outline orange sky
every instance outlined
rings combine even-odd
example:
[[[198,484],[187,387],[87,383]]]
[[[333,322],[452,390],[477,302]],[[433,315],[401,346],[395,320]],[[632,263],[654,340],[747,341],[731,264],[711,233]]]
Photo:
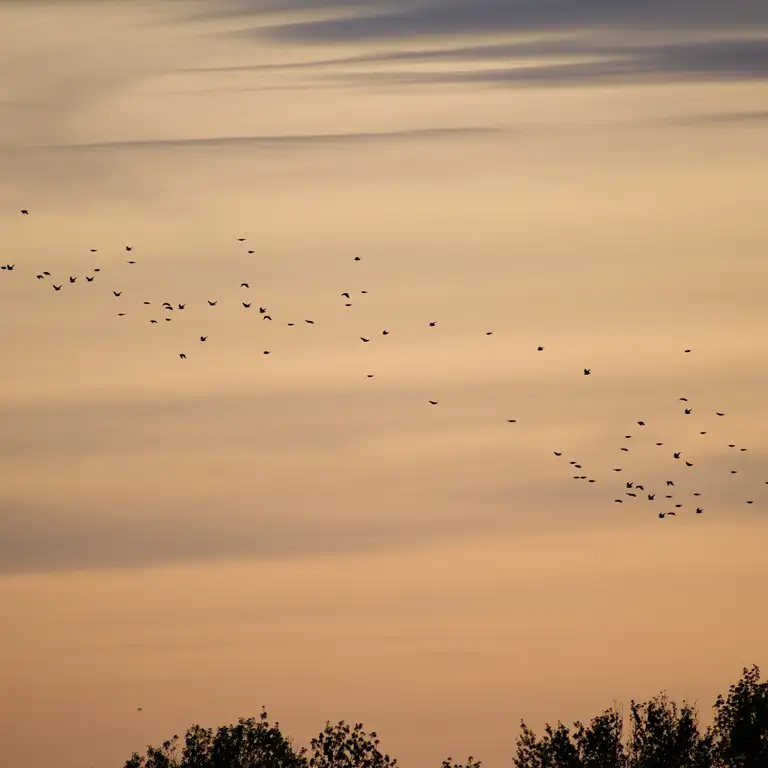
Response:
[[[378,20],[318,0],[311,14],[296,0],[207,3],[0,3],[0,260],[17,266],[0,274],[0,381],[0,606],[7,631],[0,633],[0,736],[11,768],[110,766],[196,722],[210,727],[267,711],[304,744],[330,720],[363,721],[407,767],[474,755],[489,768],[510,764],[520,717],[539,730],[545,719],[569,721],[667,689],[674,699],[698,700],[703,715],[746,665],[764,664],[768,618],[753,610],[767,580],[768,490],[765,185],[768,144],[764,55],[757,48],[768,21],[745,2],[686,19],[667,8],[657,30],[593,2],[586,18],[499,15],[483,0],[474,5],[399,0]],[[626,479],[658,491],[654,502],[624,496]],[[187,304],[166,324],[159,303]],[[58,293],[34,275],[45,270],[66,287]],[[573,480],[572,458],[595,483]],[[664,481],[673,476],[676,498],[665,500]],[[657,517],[680,500],[676,518]],[[681,468],[676,449],[695,465]]]

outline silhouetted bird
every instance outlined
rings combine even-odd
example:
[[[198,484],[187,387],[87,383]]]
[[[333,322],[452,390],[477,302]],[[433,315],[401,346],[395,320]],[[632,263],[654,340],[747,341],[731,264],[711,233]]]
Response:
[[[361,259],[361,257],[357,256],[355,258],[354,256],[354,261],[360,261]]]
[[[537,351],[543,351],[544,349],[544,347],[542,346],[538,346],[537,349]]]
[[[680,401],[686,401],[687,403],[688,399],[689,398],[684,397],[679,398]]]
[[[265,350],[263,352],[264,355],[269,355],[271,351]]]
[[[686,415],[690,415],[692,413],[692,409],[688,408],[687,407],[684,411],[684,412]]]
[[[510,423],[516,423],[516,420],[514,419],[508,419],[507,422]]]
[[[263,320],[267,320],[272,321],[272,317],[269,315],[263,315],[262,318]],[[293,325],[292,323],[291,325]]]
[[[179,356],[182,359],[186,359],[186,355],[182,353],[180,353]]]
[[[673,452],[673,456],[675,459],[679,459],[681,454],[680,452],[675,452],[674,454]]]
[[[44,276],[42,274],[38,274],[37,276],[36,274],[37,279],[44,279]]]
[[[306,318],[304,322],[308,324],[314,324],[314,321],[312,320],[306,320]]]
[[[185,309],[186,304],[179,304],[178,307],[179,310],[181,310]]]
[[[254,252],[254,250],[250,250],[250,248],[247,252],[249,253],[247,254],[253,254]]]
[[[703,508],[696,508],[695,512],[697,513],[695,514],[700,514],[704,511]]]
[[[433,322],[429,322],[429,326],[432,327],[436,326],[436,321],[431,321]]]
[[[150,323],[155,324],[159,323],[158,322],[156,319],[152,319],[151,318]]]
[[[382,331],[382,335],[388,335],[389,333],[389,331],[385,329]]]
[[[75,277],[70,276],[69,278],[69,282],[71,283],[75,283],[77,278]]]
[[[245,238],[237,238],[237,241],[241,242],[245,241]]]
[[[685,462],[686,466],[691,467],[693,466],[693,463],[687,461]]]
[[[361,341],[366,342],[366,343],[370,341],[371,340],[363,337],[360,337]]]
[[[438,403],[438,401],[434,401],[430,400],[428,402],[432,405],[437,405]]]
[[[56,291],[60,291],[62,287],[60,284],[59,286],[53,285],[54,290]]]
[[[553,452],[555,456],[561,456],[562,454],[562,452],[555,452],[557,451]]]
[[[215,306],[217,303],[217,301],[212,301],[208,300],[208,302],[207,302],[209,306]]]
[[[622,471],[622,469],[620,468],[614,468],[613,471],[618,472]]]
[[[86,278],[85,278],[87,282],[91,282],[96,278],[93,276],[86,276]]]
[[[200,340],[201,342],[205,342],[206,341],[208,337],[206,336],[200,336]]]
[[[249,284],[247,283],[241,283],[241,286],[239,287],[244,287],[249,288]]]
[[[122,294],[122,292],[113,291],[114,296],[116,297],[120,297]]]
[[[137,262],[133,260],[128,260],[127,263],[130,264],[134,264]]]
[[[583,371],[584,375],[590,375],[591,371],[591,369],[584,368]]]
[[[655,496],[655,494],[648,494],[648,500],[654,500]]]
[[[21,209],[21,214],[24,215],[29,215],[29,214],[28,210],[24,209]]]
[[[623,448],[620,448],[620,450],[627,452],[629,451],[629,449],[625,447],[621,447]]]
[[[643,421],[639,421],[636,423],[640,426],[645,426],[645,422]]]
[[[129,252],[132,251],[132,247],[130,246],[125,246],[125,250]]]
[[[631,481],[627,481],[626,484],[626,488],[632,488],[633,486],[633,482]]]
[[[724,413],[716,412],[716,415],[718,416],[722,416],[726,415]]]
[[[243,307],[248,308],[252,307],[251,306],[251,303],[242,302]]]
[[[666,483],[667,486],[674,486],[674,482],[670,480],[667,480]]]
[[[346,298],[350,298],[350,294],[348,292],[344,292],[340,294],[342,295],[341,296]]]

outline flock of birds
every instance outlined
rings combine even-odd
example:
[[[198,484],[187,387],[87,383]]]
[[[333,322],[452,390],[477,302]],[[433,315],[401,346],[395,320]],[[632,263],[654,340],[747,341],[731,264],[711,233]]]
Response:
[[[666,479],[662,488],[656,488],[643,481],[632,479],[624,482],[620,489],[620,496],[614,499],[615,504],[642,500],[659,503],[663,497],[668,506],[674,506],[671,510],[657,512],[660,519],[673,516],[686,506],[685,495],[676,495],[675,479]],[[76,283],[79,275],[68,275],[56,283],[50,271],[45,270],[35,274],[37,281],[48,281],[56,293]],[[187,303],[166,302],[156,305],[163,315],[149,319],[150,324],[159,324],[160,320],[171,322],[172,318],[167,314],[186,310]],[[669,454],[673,465],[685,467],[685,471],[695,470],[696,464],[680,450],[672,450]],[[689,503],[695,514],[700,515],[706,510],[700,505],[702,493],[697,490],[690,493],[695,501]],[[683,402],[682,413],[686,416],[692,416],[694,409],[688,402],[688,397],[680,397],[679,401]],[[274,321],[266,306],[258,306],[258,312],[264,321]],[[87,283],[94,282],[101,270],[97,267],[91,270],[92,274],[82,275]],[[598,483],[597,478],[582,474],[571,476],[576,480]],[[580,460],[572,459],[568,461],[572,470],[585,471]],[[346,300],[344,306],[352,307],[350,291],[342,291],[340,297]],[[727,447],[737,453],[747,452],[748,448],[731,443]],[[17,264],[0,265],[1,270],[13,272]],[[619,452],[625,454],[631,451],[629,444],[619,445]],[[670,450],[663,441],[655,441],[655,448]],[[253,308],[253,302],[242,300],[242,308],[248,310]],[[117,300],[121,299],[123,291],[111,290],[113,297]],[[218,306],[218,300],[207,299],[209,309]],[[635,423],[641,430],[647,427],[646,421],[640,420]],[[240,282],[240,289],[250,289],[249,281]],[[624,472],[626,467],[612,467],[614,473]],[[199,335],[199,343],[206,343],[208,335]],[[187,352],[178,352],[180,360],[187,360]],[[438,405],[440,401],[429,399],[428,404],[433,407]],[[369,343],[372,338],[360,336],[361,343]],[[591,375],[591,368],[583,368],[583,376]],[[555,457],[563,458],[563,451],[553,451]],[[721,418],[727,415],[717,410],[713,415]],[[133,247],[126,244],[125,253],[132,253]],[[699,436],[706,436],[709,430],[698,430]],[[729,475],[737,475],[739,470],[730,468]],[[136,265],[136,259],[126,259],[127,264]],[[755,504],[755,498],[743,500],[750,505]],[[437,321],[429,321],[428,327],[437,327]],[[305,318],[304,323],[313,325],[315,320]],[[29,216],[29,209],[22,209],[20,214]],[[128,313],[119,310],[116,315],[123,317]],[[386,337],[390,332],[384,328],[380,333]],[[543,353],[546,347],[539,345],[536,350]],[[623,440],[628,441],[634,437],[628,433]],[[145,306],[153,306],[151,301],[142,301]],[[359,262],[362,258],[356,255],[352,261]],[[516,423],[517,419],[507,419],[507,423]],[[246,238],[238,237],[237,242],[243,243]],[[286,322],[287,326],[295,326],[296,322]],[[692,349],[685,349],[684,354],[690,354]],[[486,335],[491,336],[494,331],[485,331]],[[248,249],[247,254],[255,254],[254,250]],[[262,354],[269,355],[270,351],[265,349]],[[93,248],[89,252],[96,253],[99,249]],[[366,378],[374,378],[373,374],[368,373]],[[360,294],[367,294],[368,290],[361,290]]]

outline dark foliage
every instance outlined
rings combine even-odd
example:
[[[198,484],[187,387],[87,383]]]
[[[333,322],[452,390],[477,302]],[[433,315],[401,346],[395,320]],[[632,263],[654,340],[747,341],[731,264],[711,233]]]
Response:
[[[516,768],[768,768],[768,682],[761,682],[758,666],[743,669],[740,681],[731,686],[727,697],[719,696],[714,705],[716,721],[702,733],[695,707],[684,702],[679,707],[663,693],[644,703],[631,702],[628,724],[620,710],[612,708],[593,718],[588,725],[577,721],[571,728],[559,721],[556,727],[547,723],[540,738],[522,721],[512,765]],[[237,724],[218,728],[216,732],[196,725],[188,729],[182,746],[178,735],[158,747],[148,747],[145,757],[136,753],[125,763],[124,768],[398,768],[397,760],[380,751],[376,732],[366,733],[361,722],[351,726],[343,720],[332,726],[329,721],[321,733],[311,740],[311,750],[302,747],[297,751],[280,730],[278,721],[271,725],[264,710],[258,722],[253,718],[239,720]],[[465,765],[454,764],[450,757],[443,761],[441,768],[481,768],[481,763],[470,756]]]

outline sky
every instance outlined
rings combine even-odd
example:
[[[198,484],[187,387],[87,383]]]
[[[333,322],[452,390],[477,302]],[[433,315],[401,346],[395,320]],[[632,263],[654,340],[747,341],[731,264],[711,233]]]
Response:
[[[113,766],[195,723],[211,727],[267,712],[304,745],[330,720],[362,721],[407,768],[475,755],[488,768],[510,765],[521,717],[539,732],[545,721],[588,719],[608,707],[660,693],[698,703],[705,724],[713,701],[752,663],[767,667],[768,615],[754,610],[768,577],[768,401],[766,174],[768,170],[768,5],[757,0],[698,2],[467,0],[219,0],[0,2],[0,262],[16,265],[0,273],[0,612],[0,736],[8,768]]]

